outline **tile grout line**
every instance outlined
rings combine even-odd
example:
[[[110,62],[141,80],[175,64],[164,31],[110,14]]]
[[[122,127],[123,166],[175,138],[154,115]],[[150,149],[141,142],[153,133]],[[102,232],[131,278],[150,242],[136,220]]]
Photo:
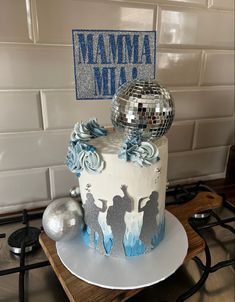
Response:
[[[198,133],[198,122],[196,119],[194,122],[194,128],[192,142],[192,151],[196,150],[197,139]]]
[[[0,170],[0,174],[14,173],[17,172],[29,170],[46,170],[55,167],[63,167],[67,165],[65,163],[61,161],[56,163],[38,166],[24,167],[13,169],[8,169]],[[183,151],[179,151],[169,152],[169,157],[179,156],[183,156],[194,153],[203,153],[214,152],[223,150],[227,150],[230,148],[227,146],[216,146],[212,147],[209,147],[192,150]]]
[[[33,41],[36,46],[37,41],[39,41],[39,31],[38,20],[37,11],[36,0],[30,0],[31,6],[32,23],[33,33],[33,37],[34,37]]]
[[[47,130],[49,126],[48,125],[48,119],[47,108],[45,102],[45,96],[43,95],[43,91],[41,90],[39,91],[40,99],[41,115],[42,120],[42,124],[43,130]]]
[[[25,0],[25,5],[27,18],[27,22],[28,34],[29,38],[33,43],[34,41],[33,26],[32,21],[32,17],[31,4],[31,0]]]
[[[49,166],[46,170],[46,188],[49,200],[52,200],[51,183],[50,182],[50,170]]]
[[[30,134],[47,133],[47,134],[54,133],[62,133],[72,131],[73,126],[64,128],[61,127],[59,128],[52,128],[48,126],[44,127],[43,125],[42,128],[37,130],[31,129],[20,130],[20,131],[16,130],[1,132],[0,130],[0,136],[10,136],[26,134]],[[231,116],[227,116],[207,117],[196,117],[196,119],[178,119],[173,122],[172,126],[185,126],[194,124],[196,120],[197,124],[198,124],[202,122],[213,122],[217,121],[218,122],[227,121],[231,121],[231,120],[235,121],[235,118],[232,114]],[[103,127],[108,128],[112,128],[111,124]],[[42,126],[41,117],[40,119],[41,124]]]
[[[206,0],[208,1],[204,4],[206,5],[196,5],[189,2],[184,4],[185,3],[179,2],[176,3],[172,2],[170,3],[158,2],[158,6],[159,5],[165,9],[165,8],[169,10],[173,9],[186,10],[202,11],[214,12],[232,13],[235,11],[231,8],[223,8],[213,7],[213,0]],[[147,2],[140,2],[143,4],[147,4],[145,3]],[[147,3],[150,5],[155,3]],[[220,0],[222,1],[224,0]]]
[[[204,91],[223,90],[227,90],[234,89],[234,85],[230,84],[226,85],[227,84],[222,85],[215,84],[211,85],[207,85],[203,86],[193,85],[184,86],[178,85],[174,86],[168,85],[168,87],[171,91],[182,92],[187,92],[203,90]],[[73,88],[46,88],[40,87],[42,88],[11,88],[13,89],[5,88],[0,88],[0,93],[3,92],[37,92],[41,90],[42,92],[46,91],[45,92],[49,91],[49,92],[53,91],[58,92],[65,92],[69,91],[73,92],[76,90]],[[111,99],[104,100],[102,99],[99,99],[95,100],[81,100],[81,102],[84,101],[111,101]]]
[[[198,149],[183,151],[178,151],[170,152],[169,155],[170,157],[179,156],[184,156],[186,153],[186,155],[196,153],[201,153],[217,151],[226,150],[228,149],[228,146],[225,146],[223,145],[221,146],[207,147]]]
[[[19,173],[19,174],[24,171],[45,171],[45,172],[49,169],[60,167],[66,167],[66,164],[64,163],[59,163],[61,164],[44,165],[43,165],[39,167],[35,167],[21,168],[14,169],[0,170],[0,175],[2,174],[6,174],[11,173],[15,174]]]
[[[227,154],[225,162],[225,171],[224,172],[226,176],[227,167],[230,153],[230,147],[228,147]]]
[[[48,182],[47,184],[48,186],[48,192],[50,196],[50,199],[53,200],[56,194],[55,193],[55,185],[54,176],[53,178],[51,167],[48,167],[48,180],[47,178]]]
[[[197,120],[194,121],[193,135],[191,145],[191,149],[192,151],[196,149],[196,140],[198,132]]]
[[[154,6],[153,22],[153,31],[156,31],[157,33],[157,42],[158,40],[158,28],[159,12],[159,6],[157,5]]]
[[[206,54],[205,50],[202,50],[201,54],[201,58],[200,67],[198,81],[198,86],[201,87],[202,85],[202,78],[204,74],[206,61]]]
[[[212,6],[213,8],[213,0],[207,0],[207,7],[209,10]]]
[[[161,50],[169,50],[169,52],[173,50],[184,51],[206,51],[225,52],[229,52],[234,53],[234,48],[232,47],[214,47],[205,45],[201,45],[195,46],[197,45],[179,44],[169,44],[159,43],[158,49]],[[27,42],[13,42],[9,41],[5,42],[4,41],[0,41],[0,46],[3,45],[7,45],[11,46],[14,45],[18,45],[38,47],[42,46],[49,47],[57,47],[72,48],[73,44],[59,43],[45,43],[39,42],[38,44],[37,40],[35,43]]]
[[[184,183],[184,184],[189,183],[187,184],[198,182],[196,181],[203,180],[203,181],[210,180],[224,178],[225,176],[225,172],[222,172],[218,173],[210,174],[206,175],[198,176],[187,178],[175,179],[169,182],[171,186]]]
[[[41,91],[39,91],[38,94],[38,99],[39,97],[38,103],[39,117],[41,129],[38,131],[42,130],[45,130],[44,124],[43,113],[42,104]]]

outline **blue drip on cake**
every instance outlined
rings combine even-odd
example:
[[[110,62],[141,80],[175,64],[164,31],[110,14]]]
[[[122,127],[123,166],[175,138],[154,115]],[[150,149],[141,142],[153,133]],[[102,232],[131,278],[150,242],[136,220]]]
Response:
[[[141,255],[157,247],[164,237],[165,229],[165,219],[163,219],[161,223],[158,226],[156,233],[152,238],[151,242],[152,246],[151,249],[147,249],[144,244],[139,238],[140,237],[135,235],[131,233],[128,233],[130,234],[124,236],[123,244],[124,252],[123,256],[124,255],[128,257]],[[106,255],[110,255],[112,250],[113,243],[113,239],[110,235],[104,236],[103,246],[104,246],[105,253]],[[83,239],[85,244],[88,246],[90,245],[90,230],[88,226],[83,230],[82,236],[83,234]],[[99,236],[97,232],[95,232],[94,241],[94,247],[97,248],[99,239]]]

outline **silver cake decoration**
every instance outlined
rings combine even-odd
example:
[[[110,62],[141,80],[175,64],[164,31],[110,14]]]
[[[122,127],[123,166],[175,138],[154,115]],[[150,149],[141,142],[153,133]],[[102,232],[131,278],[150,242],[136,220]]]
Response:
[[[79,198],[80,200],[80,188],[78,187],[72,187],[70,190],[70,197],[74,199],[78,199]]]
[[[175,112],[173,99],[169,91],[155,80],[134,80],[121,86],[117,91],[112,100],[111,119],[114,127],[120,130],[124,130],[127,136],[132,136],[139,132],[142,140],[148,140],[154,138],[159,138],[165,134],[169,129],[173,121]]]
[[[113,199],[113,205],[108,208],[107,215],[106,220],[107,218],[107,224],[110,225],[112,232],[113,239],[113,243],[112,247],[111,254],[112,255],[118,256],[123,255],[124,251],[123,241],[126,230],[126,225],[124,219],[126,211],[127,212],[131,212],[132,210],[132,202],[130,197],[127,192],[127,186],[123,185],[122,184],[121,189],[123,193],[123,197],[118,195],[114,196]]]
[[[43,226],[44,230],[49,237],[55,241],[66,241],[70,240],[79,234],[79,232],[82,228],[84,223],[83,220],[83,210],[80,203],[78,201],[68,198],[61,198],[53,201],[48,205],[43,214],[42,221]]]
[[[107,208],[107,202],[103,200],[102,201],[102,208],[98,207],[95,203],[94,197],[91,193],[87,193],[86,196],[86,201],[83,205],[84,211],[84,220],[89,229],[90,235],[89,233],[90,243],[91,247],[96,247],[94,242],[98,242],[98,246],[97,249],[102,253],[104,253],[103,242],[104,238],[103,237],[103,232],[98,220],[99,214],[101,212],[105,212]],[[96,233],[98,236],[98,238],[96,238]]]
[[[92,193],[86,193],[86,202],[83,204],[84,212],[85,227],[83,231],[83,238],[86,244],[93,248],[97,249],[103,255],[110,255],[115,257],[134,256],[140,255],[148,252],[157,246],[164,236],[164,219],[157,223],[157,216],[159,213],[158,192],[154,191],[148,196],[139,199],[137,211],[133,209],[133,202],[132,197],[128,194],[127,185],[122,185],[121,187],[122,195],[115,195],[112,199],[112,205],[107,206],[107,201],[100,198],[96,201]],[[130,224],[125,221],[125,215],[130,215],[135,219],[130,219]],[[101,207],[96,204],[98,200],[102,203]]]
[[[146,198],[141,198],[139,201],[138,208],[138,212],[143,212],[143,222],[139,238],[143,242],[145,246],[147,251],[151,250],[151,249],[154,244],[152,243],[152,239],[156,233],[157,225],[156,217],[159,211],[158,210],[158,193],[154,190],[149,197],[144,206],[142,202],[146,200]]]

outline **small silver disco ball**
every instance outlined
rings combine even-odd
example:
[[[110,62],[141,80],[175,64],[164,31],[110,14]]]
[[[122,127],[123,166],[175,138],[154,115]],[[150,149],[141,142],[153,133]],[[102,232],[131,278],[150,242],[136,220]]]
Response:
[[[83,225],[83,213],[79,202],[68,198],[62,198],[53,201],[49,204],[43,214],[42,222],[44,230],[49,237],[55,241],[65,241],[69,240],[78,235]]]
[[[159,138],[167,132],[171,126],[174,118],[175,111],[173,98],[168,90],[154,80],[138,80],[138,79],[126,83],[119,88],[114,96],[112,101],[111,118],[114,127],[119,130],[124,130],[128,136],[132,133],[139,133],[142,138],[147,139]]]

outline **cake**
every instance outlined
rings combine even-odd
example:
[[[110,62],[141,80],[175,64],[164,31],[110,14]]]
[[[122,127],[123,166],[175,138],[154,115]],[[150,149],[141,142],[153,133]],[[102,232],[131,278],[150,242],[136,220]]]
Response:
[[[164,236],[165,224],[164,214],[165,206],[165,196],[167,176],[168,142],[164,134],[169,128],[172,122],[174,113],[171,96],[163,93],[159,98],[160,90],[151,97],[151,90],[147,92],[141,101],[137,102],[137,98],[133,98],[133,89],[132,96],[128,95],[124,100],[125,106],[116,99],[121,95],[123,101],[123,90],[131,84],[127,84],[114,96],[112,112],[112,121],[116,129],[108,131],[99,125],[96,119],[91,119],[87,122],[76,123],[73,130],[67,156],[67,167],[79,177],[79,185],[84,215],[85,226],[82,232],[84,244],[97,250],[100,254],[116,257],[124,257],[137,256],[147,253],[156,248]],[[133,115],[130,108],[137,108]],[[155,105],[164,100],[160,107]],[[147,115],[144,108],[150,108]],[[161,93],[165,91],[161,86]]]

